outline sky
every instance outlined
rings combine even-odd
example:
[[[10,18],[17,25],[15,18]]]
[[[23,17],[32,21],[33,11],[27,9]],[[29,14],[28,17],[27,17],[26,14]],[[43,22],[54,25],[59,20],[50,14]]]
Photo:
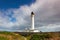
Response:
[[[30,18],[31,15],[32,10],[33,11],[35,15],[35,28],[43,32],[51,32],[55,31],[53,32],[60,31],[60,0],[0,0],[0,30],[2,31],[6,31],[4,30],[9,31],[25,30],[26,28],[30,28],[31,26],[31,16]]]

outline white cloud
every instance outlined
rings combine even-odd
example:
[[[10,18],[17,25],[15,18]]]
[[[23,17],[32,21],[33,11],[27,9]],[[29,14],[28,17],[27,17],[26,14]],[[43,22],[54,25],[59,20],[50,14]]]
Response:
[[[52,31],[57,32],[55,31],[60,31],[59,28],[60,30],[60,25],[58,24],[51,24],[44,26],[36,28],[43,32],[50,32]]]

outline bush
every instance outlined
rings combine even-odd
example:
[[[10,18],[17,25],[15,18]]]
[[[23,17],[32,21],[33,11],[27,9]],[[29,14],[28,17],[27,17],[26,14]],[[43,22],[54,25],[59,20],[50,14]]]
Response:
[[[48,34],[36,34],[32,35],[32,36],[30,40],[42,40],[49,39],[51,36]]]

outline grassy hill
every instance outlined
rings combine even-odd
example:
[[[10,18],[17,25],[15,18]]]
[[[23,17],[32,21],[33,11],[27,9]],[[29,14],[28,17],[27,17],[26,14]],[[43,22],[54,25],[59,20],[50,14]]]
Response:
[[[24,37],[18,34],[11,32],[0,32],[0,40],[24,40]]]
[[[52,32],[40,33],[31,33],[21,32],[23,33],[19,32],[21,33],[17,32],[17,33],[12,32],[8,32],[4,31],[5,32],[0,32],[0,40],[60,40],[60,32]]]

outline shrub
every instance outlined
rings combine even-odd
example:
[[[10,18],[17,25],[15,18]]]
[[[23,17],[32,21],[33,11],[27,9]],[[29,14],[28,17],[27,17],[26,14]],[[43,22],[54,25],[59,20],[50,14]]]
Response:
[[[32,35],[32,36],[30,40],[42,40],[49,39],[51,36],[48,34],[36,34]]]

